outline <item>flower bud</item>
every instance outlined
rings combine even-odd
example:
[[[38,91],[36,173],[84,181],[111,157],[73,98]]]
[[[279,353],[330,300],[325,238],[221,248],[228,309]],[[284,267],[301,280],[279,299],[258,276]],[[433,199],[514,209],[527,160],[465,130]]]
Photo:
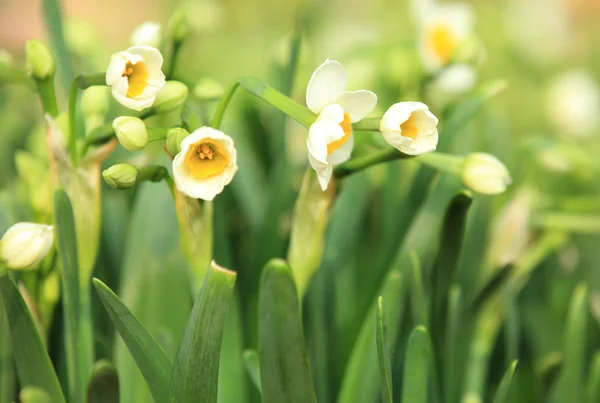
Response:
[[[18,270],[31,268],[37,265],[47,254],[53,242],[53,227],[49,225],[40,224],[28,222],[19,222],[8,229],[0,241],[0,257],[10,269]]]
[[[12,66],[14,63],[14,59],[11,53],[5,49],[0,49],[0,65],[7,66]]]
[[[210,78],[203,78],[195,85],[194,90],[194,95],[201,99],[215,99],[219,98],[223,95],[225,91],[222,85],[218,82]]]
[[[186,85],[177,81],[167,81],[162,90],[157,95],[154,103],[153,108],[157,113],[162,114],[170,112],[176,109],[182,105],[187,97],[188,93],[188,89]]]
[[[82,111],[85,117],[94,116],[103,116],[107,114],[109,108],[110,90],[107,86],[92,86],[83,91],[81,102],[82,102]]]
[[[171,156],[177,155],[180,151],[180,145],[182,140],[190,134],[184,128],[173,128],[168,131],[167,136],[166,144],[167,146],[167,150]]]
[[[472,190],[479,193],[492,195],[504,192],[506,188],[512,181],[508,170],[502,162],[492,155],[485,153],[472,153],[467,155],[464,161],[462,171],[462,180]]]
[[[169,21],[168,28],[170,37],[176,42],[181,42],[188,34],[190,29],[188,17],[188,13],[184,9],[180,9],[175,12]]]
[[[117,117],[113,122],[113,128],[118,139],[121,145],[128,150],[135,151],[142,149],[148,144],[148,135],[146,127],[143,121],[137,117],[125,116]]]
[[[132,34],[130,39],[132,46],[150,46],[156,48],[160,48],[161,36],[161,26],[159,23],[148,21],[140,25],[135,28]]]
[[[30,75],[37,80],[44,80],[54,75],[55,67],[53,58],[48,48],[38,40],[29,40],[26,44],[25,48],[27,69]]]
[[[126,189],[130,188],[134,186],[136,182],[138,171],[136,167],[132,165],[128,164],[116,164],[103,171],[102,175],[107,184],[111,187],[115,189]]]

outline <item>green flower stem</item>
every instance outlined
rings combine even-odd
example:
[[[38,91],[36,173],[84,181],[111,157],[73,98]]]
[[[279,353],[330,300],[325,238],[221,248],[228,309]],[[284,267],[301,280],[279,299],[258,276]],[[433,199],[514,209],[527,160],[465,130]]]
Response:
[[[31,77],[24,71],[20,69],[15,68],[5,64],[0,64],[0,85],[23,85],[32,89],[34,88],[35,84]]]
[[[387,149],[354,159],[352,159],[340,165],[335,168],[335,174],[336,178],[340,179],[370,167],[381,163],[398,159],[406,159],[414,157],[412,156],[404,154],[393,148],[385,148]]]
[[[58,116],[59,112],[57,103],[56,96],[54,81],[54,77],[52,76],[42,80],[34,80],[44,111],[54,118]]]
[[[149,166],[138,169],[138,175],[137,173],[136,183],[140,183],[144,181],[158,182],[162,180],[167,176],[169,176],[167,169],[163,166],[157,165],[152,165],[154,166]]]
[[[147,127],[148,139],[149,142],[158,141],[166,139],[169,129],[169,128],[162,127],[150,128],[152,127]]]
[[[460,177],[461,176],[464,157],[438,152],[424,154],[419,157],[419,161],[429,166],[442,172],[447,172],[455,175]]]
[[[69,138],[68,147],[69,153],[74,164],[76,165],[78,159],[76,145],[76,118],[78,93],[79,89],[86,89],[91,86],[96,85],[105,85],[105,73],[94,73],[92,74],[83,74],[79,75],[72,81],[70,90],[69,103]]]
[[[211,122],[212,127],[218,129],[221,125],[224,113],[233,95],[238,87],[242,88],[266,102],[292,118],[307,128],[315,121],[316,117],[307,107],[299,104],[268,85],[261,80],[253,77],[245,77],[232,84],[228,89],[221,99]]]
[[[171,80],[173,76],[175,69],[177,57],[181,48],[181,46],[183,41],[174,40],[173,43],[173,50],[171,55],[171,59],[168,70],[166,73],[166,80]]]
[[[570,213],[564,212],[544,212],[536,215],[533,219],[533,226],[554,230],[582,233],[595,234],[600,233],[600,215]]]
[[[375,131],[379,132],[380,123],[381,119],[380,117],[375,117],[377,118],[366,118],[352,125],[354,130],[359,131]]]

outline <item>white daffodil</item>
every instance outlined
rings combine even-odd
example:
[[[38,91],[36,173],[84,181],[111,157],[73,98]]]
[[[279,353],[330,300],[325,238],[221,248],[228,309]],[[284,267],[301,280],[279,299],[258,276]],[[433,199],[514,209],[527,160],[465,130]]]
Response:
[[[464,161],[461,175],[463,181],[469,188],[478,193],[492,195],[502,193],[506,190],[507,186],[512,182],[509,171],[504,164],[493,155],[479,152],[468,154]]]
[[[139,111],[152,105],[158,92],[162,89],[165,84],[165,77],[161,69],[163,62],[163,58],[161,54],[157,49],[147,46],[134,46],[125,51],[116,53],[112,55],[106,74],[106,82],[112,89],[112,93],[119,103],[131,109]]]
[[[386,111],[380,122],[380,130],[385,140],[395,148],[405,154],[412,155],[419,155],[433,151],[436,149],[438,141],[438,132],[437,128],[438,120],[429,110],[428,106],[420,102],[401,102],[393,105]]]
[[[346,91],[348,79],[345,69],[339,62],[328,59],[314,71],[308,85],[306,95],[307,106],[313,112],[318,115],[316,120],[309,129],[309,134],[307,140],[308,156],[310,164],[316,172],[322,190],[326,190],[333,171],[333,166],[343,163],[349,159],[353,148],[354,140],[352,129],[352,124],[361,120],[375,108],[377,101],[377,97],[373,92],[365,90],[351,91]]]
[[[471,65],[462,63],[460,64],[454,64],[441,71],[439,75],[435,78],[431,84],[431,89],[442,94],[457,95],[465,93],[473,89],[477,81],[477,70]]]
[[[130,41],[133,46],[150,46],[156,48],[160,47],[161,35],[161,26],[159,23],[148,21],[136,27],[132,33]]]
[[[205,126],[196,130],[183,139],[180,146],[181,150],[175,157],[173,161],[173,170],[174,180],[178,190],[190,197],[198,199],[211,200],[223,191],[224,187],[231,182],[238,168],[237,163],[237,153],[232,139],[221,131]]]
[[[0,257],[10,269],[27,269],[36,266],[47,254],[53,242],[53,227],[49,225],[40,224],[28,222],[19,222],[8,229],[0,241]]]
[[[420,34],[420,44],[419,48],[425,67],[434,70],[446,66],[455,56],[457,51],[462,43],[471,35],[473,27],[473,13],[471,7],[465,4],[453,3],[432,5],[422,14]]]
[[[549,119],[561,133],[569,136],[581,138],[588,137],[594,134],[600,126],[600,88],[597,82],[588,71],[582,68],[577,68],[558,75],[550,84],[546,96],[546,108]]]

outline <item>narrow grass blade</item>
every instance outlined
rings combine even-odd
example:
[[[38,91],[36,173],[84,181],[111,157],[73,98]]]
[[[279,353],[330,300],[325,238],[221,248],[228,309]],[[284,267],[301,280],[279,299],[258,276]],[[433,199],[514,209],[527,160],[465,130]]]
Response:
[[[15,283],[8,274],[2,274],[0,278],[0,293],[8,320],[13,350],[19,381],[22,386],[34,386],[45,390],[55,403],[65,403],[65,399],[48,355],[38,332],[32,316]]]
[[[410,295],[413,320],[413,323],[420,325],[427,326],[429,322],[428,310],[429,302],[425,294],[422,269],[419,258],[415,252],[412,250],[409,254],[411,262],[411,269],[410,273],[411,283],[409,295]]]
[[[261,277],[258,308],[259,314],[259,351],[262,395],[264,403],[305,403],[316,402],[305,346],[296,287],[290,269],[285,261],[275,259],[267,263]]]
[[[358,338],[354,345],[344,376],[337,403],[352,403],[369,402],[375,399],[381,384],[378,374],[377,346],[376,335],[373,329],[377,323],[378,304],[374,304],[364,321]],[[403,316],[405,293],[405,287],[402,274],[395,271],[389,273],[383,285],[382,296],[386,303],[385,316],[387,320],[389,337],[388,341],[391,349],[395,346]]]
[[[494,398],[493,403],[506,403],[510,402],[509,397],[510,388],[513,376],[515,372],[517,364],[517,360],[514,360],[510,366],[503,377]]]
[[[113,364],[105,360],[98,361],[93,367],[91,378],[87,387],[87,403],[119,403],[119,380],[117,371]]]
[[[404,368],[404,375],[402,393],[402,403],[422,403],[428,401],[428,389],[430,370],[430,366],[432,358],[432,352],[430,339],[426,328],[422,326],[417,326],[411,333],[408,340]]]
[[[450,402],[455,402],[458,396],[459,386],[462,380],[461,371],[460,367],[457,368],[458,360],[457,346],[459,342],[459,334],[462,324],[462,320],[463,300],[461,288],[457,285],[453,285],[448,294],[447,309],[446,313],[444,334],[445,338],[444,343],[444,349],[441,366],[443,370],[443,394],[447,398],[443,401]]]
[[[54,196],[54,212],[56,241],[60,262],[63,299],[63,314],[65,322],[65,348],[67,359],[67,364],[69,400],[74,402],[83,401],[83,381],[90,375],[80,373],[79,348],[78,338],[79,333],[78,326],[80,310],[78,258],[74,215],[69,197],[63,189],[56,189]]]
[[[210,266],[203,285],[196,299],[179,348],[173,370],[169,394],[169,401],[180,403],[212,403],[217,402],[219,361],[224,327],[228,309],[232,299],[236,277],[236,273],[218,266],[213,260]]]
[[[393,403],[392,377],[391,368],[390,348],[387,336],[387,327],[384,310],[383,309],[383,298],[379,296],[377,303],[377,325],[376,329],[377,343],[377,347],[381,380],[381,387],[382,403]]]
[[[56,60],[57,70],[62,75],[61,78],[63,88],[68,89],[74,76],[71,58],[64,37],[64,31],[62,19],[62,14],[60,0],[43,0],[43,11],[45,23],[50,37],[51,45],[54,51]]]
[[[52,399],[49,394],[40,388],[28,386],[26,387],[20,392],[19,399],[21,403],[52,403]]]
[[[254,388],[249,382],[243,358],[244,336],[238,300],[234,297],[227,315],[224,331],[221,349],[218,382],[218,403],[247,403],[251,402],[250,396]]]
[[[587,393],[587,402],[592,403],[600,401],[600,352],[597,351],[594,355],[591,366],[591,369],[587,381],[586,391]]]
[[[565,402],[570,401],[577,402],[584,401],[584,367],[586,360],[586,346],[588,319],[588,306],[587,289],[586,285],[582,284],[576,287],[574,291],[571,299],[564,338],[564,361],[563,368],[555,389],[553,397],[553,402]]]
[[[9,324],[6,312],[4,308],[2,297],[0,300],[0,402],[11,402],[15,400],[16,396],[16,376],[14,366],[13,350],[11,340]],[[0,266],[0,271],[4,269]]]
[[[161,347],[121,301],[106,285],[99,280],[94,278],[93,283],[100,298],[113,323],[139,367],[156,402],[166,402],[173,364]]]
[[[261,385],[260,366],[258,354],[255,350],[245,350],[243,356],[243,358],[246,370],[249,376],[253,382],[259,392],[261,391]]]

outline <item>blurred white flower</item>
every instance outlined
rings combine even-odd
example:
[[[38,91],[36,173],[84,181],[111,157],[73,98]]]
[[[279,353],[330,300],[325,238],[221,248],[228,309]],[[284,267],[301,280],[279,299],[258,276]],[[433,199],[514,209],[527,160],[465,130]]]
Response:
[[[419,49],[424,64],[427,69],[434,70],[441,68],[449,64],[453,59],[462,43],[466,41],[472,33],[474,21],[473,9],[469,5],[459,3],[437,4],[431,3],[427,9],[423,11],[420,23],[420,28]]]
[[[173,175],[177,189],[188,196],[196,199],[213,200],[215,196],[221,193],[226,185],[231,182],[238,168],[237,163],[237,153],[232,139],[221,131],[205,126],[196,130],[183,139],[180,146],[181,150],[175,157],[173,161]]]
[[[464,161],[461,177],[466,186],[478,193],[492,195],[502,193],[506,190],[506,188],[512,181],[508,170],[504,164],[494,156],[486,153],[475,152],[467,155]]]
[[[393,105],[386,111],[380,122],[380,130],[385,140],[392,146],[405,154],[412,155],[418,155],[434,151],[436,149],[438,141],[438,132],[437,128],[438,120],[429,110],[428,106],[420,102],[401,102]]]
[[[332,174],[333,166],[343,163],[349,159],[353,148],[354,141],[352,129],[352,124],[361,120],[375,108],[377,101],[377,97],[373,92],[365,90],[351,91],[346,91],[348,79],[345,69],[339,62],[328,59],[315,70],[308,84],[306,95],[307,105],[311,111],[318,115],[316,121],[311,125],[307,140],[308,156],[310,164],[316,172],[322,190],[326,190]]]
[[[0,257],[10,269],[27,269],[36,266],[47,254],[54,240],[53,226],[28,222],[19,222],[8,229],[0,241]]]
[[[546,109],[550,120],[562,134],[581,138],[593,135],[595,130],[600,128],[600,90],[597,81],[584,68],[577,68],[561,74],[554,78],[548,88],[546,96]]]
[[[136,27],[132,33],[130,41],[132,46],[150,46],[156,48],[160,47],[162,29],[160,24],[152,21],[148,21]]]
[[[431,84],[431,89],[445,94],[454,95],[459,95],[467,92],[473,89],[477,81],[477,71],[473,66],[466,64],[455,64],[449,66],[445,69],[440,71],[440,73]]]
[[[106,72],[106,84],[112,87],[112,93],[119,103],[131,109],[139,111],[152,105],[158,92],[162,89],[165,84],[165,77],[162,71],[163,58],[161,54],[157,49],[147,46],[135,46],[124,51],[113,54]]]

